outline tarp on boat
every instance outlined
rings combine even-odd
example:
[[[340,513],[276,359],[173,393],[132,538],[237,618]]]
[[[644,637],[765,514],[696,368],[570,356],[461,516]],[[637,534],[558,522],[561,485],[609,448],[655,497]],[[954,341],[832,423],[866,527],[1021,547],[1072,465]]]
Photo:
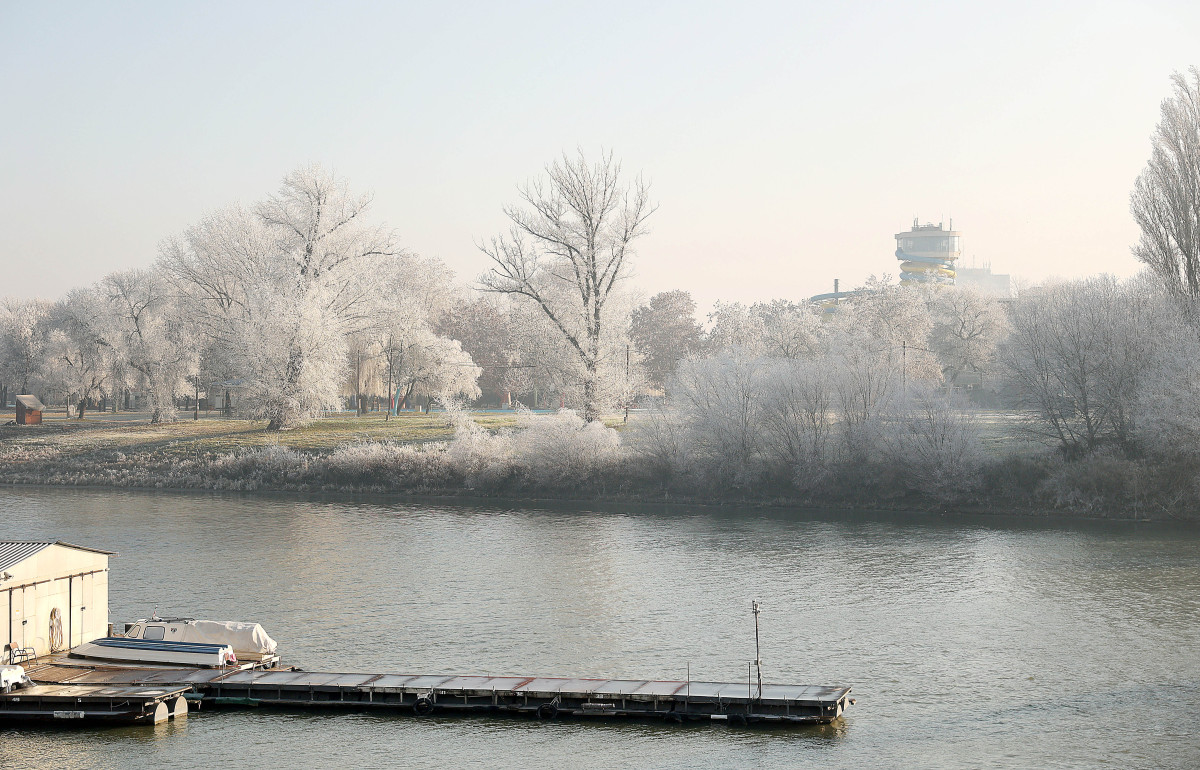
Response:
[[[246,652],[258,654],[272,654],[277,650],[277,644],[259,623],[244,622],[196,620],[178,624],[179,633],[170,635],[170,639],[181,641],[231,645],[236,652]],[[155,621],[145,621],[146,625],[153,625]]]

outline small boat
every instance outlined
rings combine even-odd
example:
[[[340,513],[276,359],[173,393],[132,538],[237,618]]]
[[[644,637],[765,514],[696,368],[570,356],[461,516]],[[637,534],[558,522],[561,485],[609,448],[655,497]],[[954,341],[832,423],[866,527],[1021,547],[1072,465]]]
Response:
[[[160,618],[155,615],[148,619],[140,619],[127,626],[124,638],[176,642],[191,642],[229,645],[234,651],[238,661],[258,663],[263,667],[271,667],[278,662],[277,644],[260,624],[251,622],[219,621],[198,620],[194,618]]]
[[[226,644],[214,644],[191,642],[148,640],[119,637],[104,637],[79,645],[70,651],[70,656],[111,661],[162,664],[174,664],[197,667],[219,668],[238,663],[233,648]]]
[[[258,623],[198,620],[194,618],[160,618],[155,614],[151,618],[138,620],[126,626],[125,634],[96,640],[72,649],[71,656],[131,662],[164,663],[217,667],[240,663],[244,667],[271,668],[278,664],[277,644]]]

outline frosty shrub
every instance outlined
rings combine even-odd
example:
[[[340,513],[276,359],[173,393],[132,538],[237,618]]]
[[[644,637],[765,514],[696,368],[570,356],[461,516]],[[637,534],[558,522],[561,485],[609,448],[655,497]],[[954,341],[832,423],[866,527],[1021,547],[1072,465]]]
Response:
[[[980,494],[984,499],[1017,501],[1025,504],[1034,497],[1041,484],[1050,476],[1054,474],[1065,461],[1059,452],[1047,450],[1029,455],[1019,454],[1010,454],[986,463],[982,470],[982,483]]]
[[[641,475],[668,481],[684,470],[688,466],[689,448],[688,425],[679,411],[671,407],[665,399],[657,398],[646,401],[643,414],[634,416],[625,431],[626,449]]]
[[[674,407],[687,427],[688,456],[692,472],[713,485],[743,487],[753,485],[762,476],[760,423],[761,393],[765,371],[764,360],[735,348],[706,359],[689,359],[681,362],[668,388]]]
[[[494,487],[502,483],[512,475],[514,467],[511,431],[493,433],[475,422],[462,401],[451,397],[443,396],[439,400],[444,410],[444,419],[454,428],[454,436],[446,450],[446,459],[468,488]]]
[[[1057,464],[1053,473],[1038,487],[1038,496],[1044,502],[1056,508],[1077,512],[1100,513],[1111,510],[1137,508],[1140,500],[1149,492],[1141,468],[1137,462],[1129,459],[1119,447],[1112,446],[1103,448],[1075,461]]]
[[[844,345],[830,357],[829,370],[834,409],[838,417],[838,459],[845,463],[860,464],[878,459],[876,448],[879,444],[883,418],[890,410],[901,379],[900,363],[887,351],[874,350],[864,345]]]
[[[1160,348],[1145,376],[1145,386],[1138,395],[1136,410],[1139,443],[1152,455],[1158,458],[1200,457],[1200,342],[1189,328],[1180,323],[1171,328],[1166,342]]]
[[[762,388],[761,437],[765,454],[774,468],[801,491],[813,490],[828,474],[828,443],[834,427],[833,414],[833,392],[826,359],[812,360],[774,360],[767,365]]]
[[[446,488],[453,485],[458,477],[453,466],[440,445],[420,447],[387,443],[371,442],[342,446],[326,457],[313,461],[314,468],[320,470],[320,481],[338,486],[347,485],[380,489],[394,489],[418,491],[428,491]]]
[[[237,453],[221,456],[214,461],[210,469],[214,476],[242,482],[251,486],[275,484],[282,484],[292,481],[297,481],[307,470],[308,456],[287,447],[276,445],[270,445]]]
[[[979,486],[983,455],[976,416],[944,390],[926,386],[912,388],[887,422],[884,434],[887,459],[900,473],[906,487],[937,500],[953,499]]]
[[[563,410],[551,415],[536,415],[526,410],[518,414],[519,429],[512,437],[513,456],[521,474],[534,485],[544,487],[558,487],[583,485],[593,481],[601,474],[613,468],[619,460],[621,443],[619,434],[599,421],[587,422],[573,410]]]

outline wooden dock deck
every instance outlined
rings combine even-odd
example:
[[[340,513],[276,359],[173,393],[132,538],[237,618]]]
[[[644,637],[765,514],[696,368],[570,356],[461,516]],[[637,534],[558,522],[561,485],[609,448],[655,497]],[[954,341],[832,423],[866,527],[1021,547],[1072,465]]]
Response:
[[[675,722],[725,720],[740,724],[802,725],[830,722],[840,717],[850,701],[851,688],[772,684],[735,683],[470,675],[423,675],[311,672],[292,669],[244,670],[165,668],[85,664],[60,660],[27,669],[28,676],[37,683],[189,689],[188,697],[210,706],[269,706],[293,709],[316,708],[382,709],[419,716],[434,714],[512,714],[546,719],[565,718],[624,718],[665,720]]]

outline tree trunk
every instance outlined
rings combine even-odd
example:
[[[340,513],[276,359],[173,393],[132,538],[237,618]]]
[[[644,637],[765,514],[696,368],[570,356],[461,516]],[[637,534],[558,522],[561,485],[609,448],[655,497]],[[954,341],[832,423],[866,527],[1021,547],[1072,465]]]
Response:
[[[589,422],[599,419],[600,413],[597,390],[598,382],[597,364],[592,361],[585,364],[586,371],[584,385],[584,401],[583,416],[585,421]]]

